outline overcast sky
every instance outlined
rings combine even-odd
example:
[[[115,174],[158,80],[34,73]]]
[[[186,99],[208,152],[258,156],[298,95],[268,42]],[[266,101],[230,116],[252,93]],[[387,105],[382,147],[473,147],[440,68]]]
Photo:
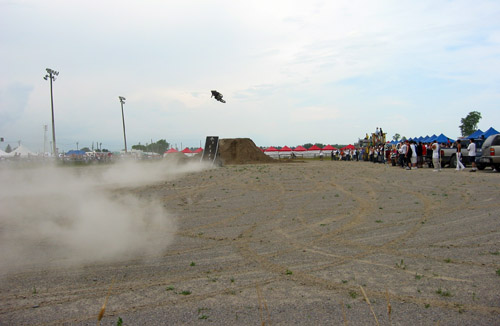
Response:
[[[52,140],[49,81],[42,80],[47,67],[60,72],[53,86],[57,146],[62,150],[90,147],[94,141],[111,150],[123,149],[123,131],[119,95],[127,98],[124,108],[128,147],[164,139],[178,147],[197,147],[210,134],[224,138],[249,137],[259,146],[295,146],[310,142],[348,144],[381,126],[391,139],[396,132],[408,138],[442,133],[451,138],[460,137],[460,120],[476,109],[483,115],[478,128],[500,127],[500,1],[380,0],[295,1],[179,0],[108,1],[0,0],[0,137],[6,138],[0,147],[16,146],[19,140],[33,151],[41,151],[44,145],[43,125],[48,125],[47,140]],[[223,104],[210,98],[212,89],[220,91],[227,103]]]

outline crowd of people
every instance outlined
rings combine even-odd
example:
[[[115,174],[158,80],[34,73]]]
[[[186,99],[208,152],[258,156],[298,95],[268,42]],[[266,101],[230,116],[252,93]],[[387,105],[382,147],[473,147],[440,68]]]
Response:
[[[418,142],[411,140],[405,140],[396,145],[382,145],[369,147],[367,150],[367,160],[376,163],[385,163],[390,162],[394,165],[398,165],[407,170],[422,168],[426,166],[436,172],[441,170],[441,148],[453,148],[456,152],[456,170],[461,171],[465,169],[461,151],[462,149],[460,141],[454,142],[450,142],[441,144],[436,141],[429,143]],[[467,148],[468,156],[468,162],[472,164],[471,173],[477,170],[475,162],[476,152],[476,143],[472,138]],[[360,152],[360,157],[364,157],[364,149],[362,148]]]

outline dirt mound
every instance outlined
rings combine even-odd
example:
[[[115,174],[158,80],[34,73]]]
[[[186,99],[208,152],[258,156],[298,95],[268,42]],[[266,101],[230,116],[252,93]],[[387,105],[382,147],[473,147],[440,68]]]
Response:
[[[263,153],[255,144],[251,139],[247,138],[235,138],[233,139],[219,139],[219,150],[220,158],[223,164],[239,164],[262,163],[271,163],[277,161]]]

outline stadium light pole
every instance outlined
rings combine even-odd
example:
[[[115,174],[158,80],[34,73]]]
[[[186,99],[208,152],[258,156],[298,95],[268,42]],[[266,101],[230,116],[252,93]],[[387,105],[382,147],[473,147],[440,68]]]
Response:
[[[123,104],[125,104],[126,97],[119,96],[119,99],[121,104],[122,118],[123,128],[124,138],[125,152],[127,155],[127,148],[126,137],[125,126],[124,117]]]
[[[57,158],[56,144],[55,131],[54,110],[53,99],[53,89],[52,82],[56,80],[56,76],[60,73],[56,71],[49,68],[46,68],[47,73],[44,77],[45,80],[50,79],[50,84],[51,104],[52,124],[52,133],[53,143],[52,141],[53,148],[53,152],[56,158]]]

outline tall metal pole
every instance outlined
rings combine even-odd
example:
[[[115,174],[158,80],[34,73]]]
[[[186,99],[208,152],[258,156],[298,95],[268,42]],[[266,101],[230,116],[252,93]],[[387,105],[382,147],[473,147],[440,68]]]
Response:
[[[53,151],[57,157],[57,151],[55,133],[55,124],[54,113],[53,94],[53,80],[52,71],[50,74],[50,82],[51,100],[51,109],[52,121],[52,125]]]
[[[52,136],[53,140],[52,143],[54,156],[57,157],[57,153],[56,149],[57,149],[56,145],[55,128],[54,110],[53,97],[53,87],[52,83],[57,78],[54,76],[58,76],[59,72],[53,70],[49,68],[45,68],[48,74],[44,77],[45,80],[50,79],[50,85],[51,101],[51,105],[52,125]]]
[[[124,138],[125,152],[127,155],[127,150],[126,135],[125,126],[124,117],[123,104],[124,104],[126,99],[124,97],[120,96],[119,95],[119,99],[121,104],[122,118],[123,128]]]

